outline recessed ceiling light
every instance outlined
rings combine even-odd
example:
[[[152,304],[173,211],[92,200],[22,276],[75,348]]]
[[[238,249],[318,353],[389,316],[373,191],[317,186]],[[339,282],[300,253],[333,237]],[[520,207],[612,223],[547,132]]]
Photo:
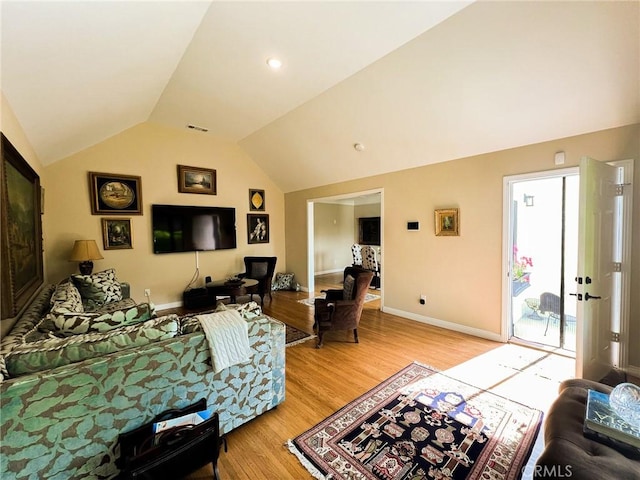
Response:
[[[282,67],[282,61],[277,58],[273,57],[272,57],[268,59],[267,58],[267,63],[272,69],[276,70]]]

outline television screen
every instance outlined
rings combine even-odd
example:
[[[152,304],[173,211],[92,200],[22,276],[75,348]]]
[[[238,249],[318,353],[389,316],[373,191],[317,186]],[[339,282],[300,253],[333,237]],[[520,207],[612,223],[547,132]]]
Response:
[[[169,205],[152,205],[152,217],[153,245],[154,253],[165,253],[230,249],[236,248],[236,228],[235,209],[226,207],[187,206]]]

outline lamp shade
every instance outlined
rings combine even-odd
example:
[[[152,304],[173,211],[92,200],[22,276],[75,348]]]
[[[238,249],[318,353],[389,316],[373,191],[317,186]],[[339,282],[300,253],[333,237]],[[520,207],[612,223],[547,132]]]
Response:
[[[94,260],[102,259],[104,258],[100,253],[96,244],[95,240],[76,240],[70,257],[68,261],[73,261],[82,262]]]

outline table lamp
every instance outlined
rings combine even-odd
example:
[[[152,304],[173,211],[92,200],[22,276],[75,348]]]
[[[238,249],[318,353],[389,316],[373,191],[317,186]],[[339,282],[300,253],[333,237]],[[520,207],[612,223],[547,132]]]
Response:
[[[104,258],[100,253],[94,240],[76,240],[70,257],[68,261],[75,261],[80,262],[79,265],[80,272],[85,275],[89,275],[92,273],[93,265],[93,260],[103,259]]]

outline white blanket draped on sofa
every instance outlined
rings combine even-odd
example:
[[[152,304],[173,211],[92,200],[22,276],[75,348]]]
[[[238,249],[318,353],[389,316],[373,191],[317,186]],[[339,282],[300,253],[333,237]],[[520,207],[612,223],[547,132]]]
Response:
[[[209,345],[213,370],[217,373],[228,367],[250,361],[251,351],[249,346],[248,329],[247,323],[236,310],[229,310],[203,315],[198,315],[196,318],[200,321]]]

